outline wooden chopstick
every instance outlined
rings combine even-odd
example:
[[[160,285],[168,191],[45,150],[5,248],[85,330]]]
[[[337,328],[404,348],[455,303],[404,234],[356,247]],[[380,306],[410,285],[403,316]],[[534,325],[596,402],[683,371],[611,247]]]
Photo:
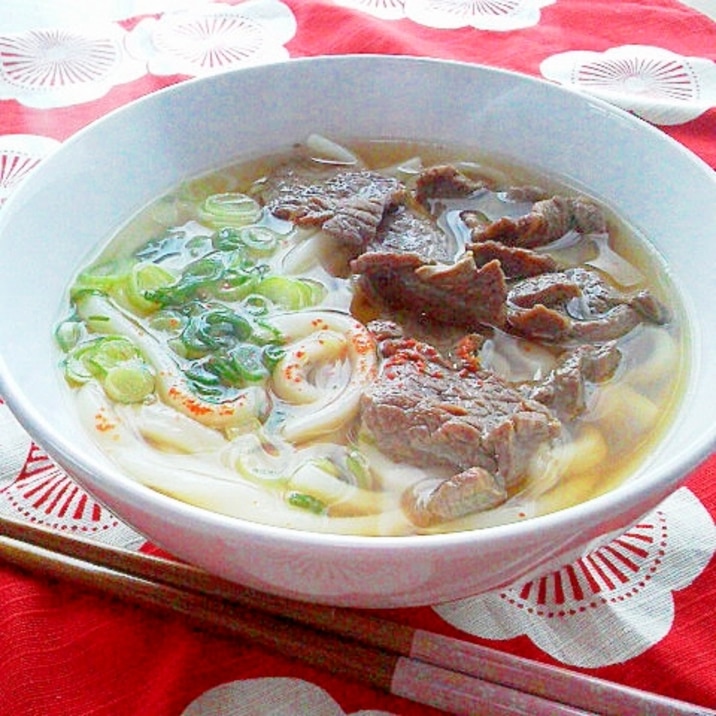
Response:
[[[217,632],[246,638],[264,647],[387,692],[457,714],[526,714],[530,716],[596,714],[619,716],[629,713],[648,713],[654,716],[716,714],[711,710],[512,655],[472,643],[415,628],[355,610],[299,602],[242,587],[184,563],[104,545],[22,522],[0,517],[0,557],[18,567],[80,584],[138,604],[181,613],[199,626]]]
[[[90,562],[31,543],[2,535],[0,539],[0,556],[4,561],[22,569],[96,590],[135,604],[180,614],[197,626],[221,634],[241,638],[344,678],[355,680],[380,690],[455,714],[479,714],[539,716],[583,716],[589,712],[564,706],[487,681],[408,658],[285,619],[215,596],[178,588]]]

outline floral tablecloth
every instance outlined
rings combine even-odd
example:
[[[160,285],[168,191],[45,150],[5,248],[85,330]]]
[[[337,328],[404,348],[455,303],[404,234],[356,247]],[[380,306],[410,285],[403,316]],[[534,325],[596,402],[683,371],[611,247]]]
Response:
[[[297,0],[253,0],[215,3],[184,0],[79,0],[51,1],[1,0],[0,5],[0,206],[41,160],[87,123],[138,97],[186,79],[254,64],[321,54],[376,53],[420,55],[495,65],[579,88],[625,108],[659,127],[716,168],[716,0]],[[0,563],[0,713],[16,716],[184,715],[343,714],[432,714],[436,711],[305,666],[244,642],[203,633],[177,619],[26,574]],[[682,487],[628,533],[563,569],[495,592],[444,605],[391,611],[391,619],[705,706],[716,707],[716,563],[716,456],[712,456]],[[0,514],[102,542],[150,552],[155,549],[76,486],[23,431],[0,398]]]

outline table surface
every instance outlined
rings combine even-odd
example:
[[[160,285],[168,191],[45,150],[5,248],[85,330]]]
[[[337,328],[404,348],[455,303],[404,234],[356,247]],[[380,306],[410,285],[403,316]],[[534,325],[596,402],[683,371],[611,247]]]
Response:
[[[609,91],[610,100],[660,128],[716,168],[716,0],[355,0],[255,0],[215,3],[180,0],[35,1],[3,0],[0,6],[0,206],[41,160],[87,123],[136,98],[186,79],[259,61],[271,61],[324,54],[375,53],[420,55],[494,65],[564,84],[580,83],[585,92],[600,91],[576,71],[584,62],[599,70],[601,88]],[[331,675],[238,640],[213,636],[190,627],[181,619],[161,615],[64,584],[31,576],[0,563],[0,713],[21,716],[232,714],[435,714],[439,712]],[[562,589],[559,573],[446,605],[390,611],[394,620],[701,705],[716,707],[716,622],[711,605],[716,595],[716,456],[712,456],[686,483],[625,536],[646,546],[624,565],[602,548],[574,563],[585,577],[580,589]],[[82,492],[23,431],[0,398],[0,514],[133,550],[152,552],[154,547]],[[678,94],[670,84],[673,69],[689,82]],[[259,27],[260,43],[251,47],[249,29]],[[60,491],[72,499],[53,500]]]

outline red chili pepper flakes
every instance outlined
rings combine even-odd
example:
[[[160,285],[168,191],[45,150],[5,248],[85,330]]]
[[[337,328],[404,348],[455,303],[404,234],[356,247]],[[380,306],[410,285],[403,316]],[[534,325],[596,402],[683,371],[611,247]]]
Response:
[[[294,363],[291,363],[284,367],[284,375],[287,381],[291,381],[297,384],[302,383],[302,373],[298,364]]]
[[[189,412],[195,415],[205,415],[212,412],[211,408],[201,404],[201,402],[188,396],[182,391],[175,386],[172,386],[168,392],[170,396],[178,398]]]
[[[480,362],[478,353],[481,346],[481,341],[479,337],[472,335],[465,335],[458,343],[455,351],[457,356],[463,364],[462,367],[461,376],[464,372],[477,372],[480,368]]]
[[[100,408],[95,415],[95,428],[98,432],[105,433],[115,429],[117,427],[118,423],[109,416],[104,408]]]

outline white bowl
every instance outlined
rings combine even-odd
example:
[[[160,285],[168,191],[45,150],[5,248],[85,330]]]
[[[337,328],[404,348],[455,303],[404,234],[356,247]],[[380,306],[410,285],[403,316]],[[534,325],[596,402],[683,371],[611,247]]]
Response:
[[[535,79],[474,65],[399,57],[354,56],[297,60],[187,82],[144,98],[109,115],[71,138],[33,173],[0,211],[0,393],[33,438],[92,494],[119,517],[173,554],[239,583],[291,597],[348,606],[389,607],[435,603],[474,595],[565,563],[630,526],[682,483],[691,469],[713,449],[716,435],[716,333],[710,312],[716,269],[716,177],[710,168],[661,132],[609,105]],[[596,499],[543,517],[477,531],[430,536],[358,537],[308,533],[246,522],[201,510],[155,492],[121,474],[94,446],[76,420],[58,375],[52,334],[70,278],[125,219],[181,180],[243,156],[273,151],[305,138],[311,132],[340,136],[438,140],[449,144],[479,146],[583,186],[641,230],[665,259],[684,300],[690,326],[688,386],[675,423],[646,466],[618,488]]]

